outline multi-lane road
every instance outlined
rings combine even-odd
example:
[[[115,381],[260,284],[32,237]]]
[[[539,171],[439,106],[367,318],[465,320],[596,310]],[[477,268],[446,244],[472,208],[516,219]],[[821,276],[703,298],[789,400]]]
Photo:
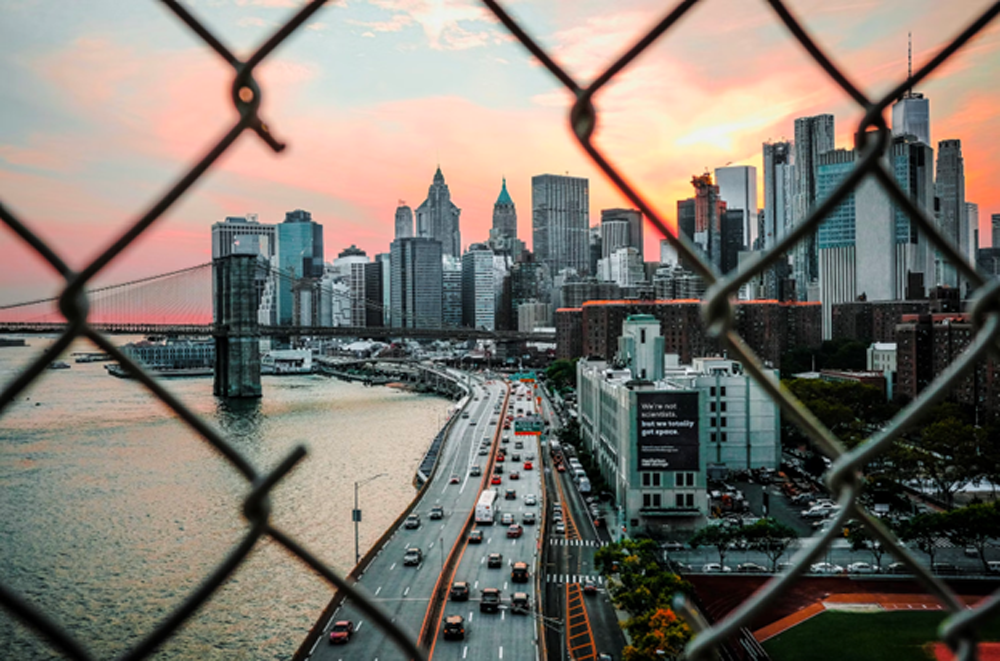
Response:
[[[489,457],[480,454],[485,443],[487,449],[499,427],[507,386],[499,381],[489,383],[480,378],[473,378],[471,399],[455,423],[443,448],[437,470],[413,510],[420,518],[420,526],[414,529],[399,528],[388,540],[356,584],[400,626],[415,638],[420,630],[442,567],[474,507],[479,491],[481,478],[470,475],[473,465],[485,466]],[[316,660],[405,659],[409,657],[386,634],[367,621],[366,616],[352,604],[345,602],[324,625],[323,633],[310,658]],[[347,645],[333,645],[328,642],[330,629],[336,620],[352,620],[356,630]],[[419,547],[424,558],[417,566],[404,566],[403,559],[406,548]],[[437,505],[444,507],[444,517],[437,520],[430,519],[431,509]]]

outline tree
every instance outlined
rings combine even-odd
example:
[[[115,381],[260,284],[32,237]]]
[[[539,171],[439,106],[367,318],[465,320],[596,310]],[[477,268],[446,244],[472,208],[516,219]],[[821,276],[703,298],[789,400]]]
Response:
[[[718,553],[720,565],[724,565],[726,555],[735,545],[740,535],[740,527],[724,524],[706,526],[696,531],[694,535],[687,542],[692,548],[705,547],[714,547]]]
[[[930,480],[946,505],[950,507],[953,503],[955,492],[981,476],[984,472],[980,467],[982,460],[978,451],[978,440],[975,428],[956,417],[949,416],[935,420],[922,428],[916,449],[918,453],[923,475]]]
[[[948,538],[957,546],[975,548],[983,566],[984,572],[988,572],[989,568],[985,555],[985,549],[990,539],[1000,537],[1000,510],[995,502],[973,504],[943,514],[942,526]]]
[[[933,566],[938,540],[945,535],[944,517],[941,513],[933,512],[918,515],[900,525],[899,536],[903,541],[913,543],[917,548],[928,556],[930,562]]]
[[[771,518],[764,518],[749,526],[743,527],[742,532],[752,549],[762,552],[771,561],[771,572],[776,571],[778,559],[785,553],[788,548],[798,537],[798,533],[792,528]]]
[[[560,359],[553,362],[546,370],[545,374],[547,380],[555,390],[562,391],[568,388],[576,388],[576,364],[578,359]]]
[[[851,546],[851,551],[867,551],[871,553],[875,564],[877,568],[881,568],[882,564],[882,558],[886,555],[886,550],[882,545],[880,541],[873,536],[865,526],[860,523],[856,523],[847,526],[848,531],[847,538]]]
[[[676,616],[674,612],[668,608],[659,608],[637,617],[630,618],[624,625],[633,643],[625,647],[623,653],[623,661],[660,661],[679,658],[685,646],[692,636],[691,628]]]

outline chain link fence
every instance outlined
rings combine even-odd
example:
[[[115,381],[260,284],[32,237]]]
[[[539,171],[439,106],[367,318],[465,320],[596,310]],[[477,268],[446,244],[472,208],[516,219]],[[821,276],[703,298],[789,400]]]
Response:
[[[759,254],[728,276],[722,276],[683,235],[673,235],[658,212],[592,141],[599,117],[595,101],[596,94],[677,23],[699,0],[682,0],[589,85],[583,86],[571,77],[496,0],[482,2],[509,31],[576,99],[569,112],[569,125],[587,155],[710,286],[702,309],[707,326],[779,405],[787,418],[799,426],[834,462],[825,478],[841,507],[831,527],[798,550],[785,574],[778,576],[712,628],[681,602],[678,606],[698,633],[686,649],[689,658],[706,658],[785,591],[822,555],[849,517],[858,519],[951,612],[938,633],[961,660],[976,658],[976,628],[1000,608],[1000,594],[994,594],[974,608],[966,608],[952,590],[920,563],[858,500],[864,485],[859,475],[867,463],[885,452],[928,413],[979,360],[998,355],[997,335],[1000,330],[1000,281],[986,281],[944,236],[926,210],[916,206],[897,183],[882,159],[892,138],[882,114],[896,98],[923,80],[1000,14],[1000,1],[991,5],[925,65],[880,99],[870,100],[813,40],[782,0],[762,0],[823,71],[855,101],[864,115],[856,130],[859,157],[850,173],[833,192],[770,250]],[[970,313],[978,331],[968,349],[886,427],[850,451],[768,372],[732,326],[732,299],[740,288],[775,264],[798,243],[815,233],[822,222],[866,177],[874,177],[941,255],[976,289]],[[243,539],[189,597],[122,658],[144,659],[173,635],[211,596],[241,564],[262,538],[268,537],[347,596],[398,644],[410,658],[423,659],[425,655],[381,610],[270,520],[269,492],[307,453],[300,445],[270,473],[260,472],[234,447],[130,360],[106,337],[88,325],[87,284],[157,220],[249,129],[277,153],[285,148],[258,114],[262,93],[253,76],[256,67],[324,5],[326,0],[313,0],[304,6],[245,61],[241,61],[176,0],[161,1],[233,69],[232,99],[240,118],[192,168],[125,231],[112,245],[80,272],[74,272],[50,246],[0,202],[0,219],[66,280],[58,305],[68,324],[49,351],[30,364],[0,394],[0,415],[76,338],[87,338],[137,375],[142,383],[246,478],[249,490],[242,509],[248,525]],[[70,659],[91,659],[76,638],[23,597],[0,582],[0,605]]]

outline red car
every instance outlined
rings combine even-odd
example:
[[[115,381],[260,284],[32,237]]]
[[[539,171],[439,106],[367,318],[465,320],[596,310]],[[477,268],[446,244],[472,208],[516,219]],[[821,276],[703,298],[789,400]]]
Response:
[[[513,524],[508,527],[507,533],[507,538],[517,538],[521,537],[523,533],[523,527],[519,524]]]
[[[526,470],[531,470],[533,469],[533,465],[531,461],[526,461],[525,463],[524,461],[523,469]]]
[[[516,471],[514,471],[510,473],[509,478],[511,480],[515,480],[519,479],[519,473]]]
[[[505,460],[505,454],[501,453],[498,453],[496,459],[497,462],[504,462]]]
[[[460,480],[458,476],[454,474],[452,474],[449,480],[450,484],[459,484]]]
[[[590,580],[585,580],[583,584],[582,590],[584,594],[589,595],[596,595],[598,591],[596,585]]]
[[[336,621],[331,631],[329,640],[331,644],[344,644],[348,643],[354,630],[354,624],[351,620]]]
[[[563,464],[558,464],[557,467],[556,466],[558,472],[563,473],[567,470]]]
[[[491,485],[498,485],[502,483],[502,478],[498,475],[494,475],[491,480]]]

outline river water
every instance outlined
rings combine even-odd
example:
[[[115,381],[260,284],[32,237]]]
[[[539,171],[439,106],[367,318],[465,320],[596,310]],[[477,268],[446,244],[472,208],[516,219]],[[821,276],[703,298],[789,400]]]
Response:
[[[182,600],[240,539],[247,527],[239,512],[249,487],[243,477],[138,383],[107,376],[102,362],[50,371],[0,417],[0,579],[67,628],[97,659],[119,656],[137,643]],[[272,520],[342,574],[354,565],[354,531],[351,519],[355,481],[386,473],[360,489],[362,554],[415,495],[412,478],[423,453],[446,417],[450,403],[444,399],[386,388],[369,388],[317,376],[263,377],[263,399],[230,407],[212,396],[211,378],[169,380],[168,388],[224,434],[262,472],[276,465],[298,444],[306,445],[310,454],[272,491]],[[154,656],[158,659],[289,659],[333,593],[331,587],[275,544],[264,541],[210,602]],[[0,608],[0,656],[4,659],[63,659]],[[51,340],[31,337],[28,348],[0,348],[0,383],[5,384]],[[71,350],[93,350],[92,345],[80,343]]]

